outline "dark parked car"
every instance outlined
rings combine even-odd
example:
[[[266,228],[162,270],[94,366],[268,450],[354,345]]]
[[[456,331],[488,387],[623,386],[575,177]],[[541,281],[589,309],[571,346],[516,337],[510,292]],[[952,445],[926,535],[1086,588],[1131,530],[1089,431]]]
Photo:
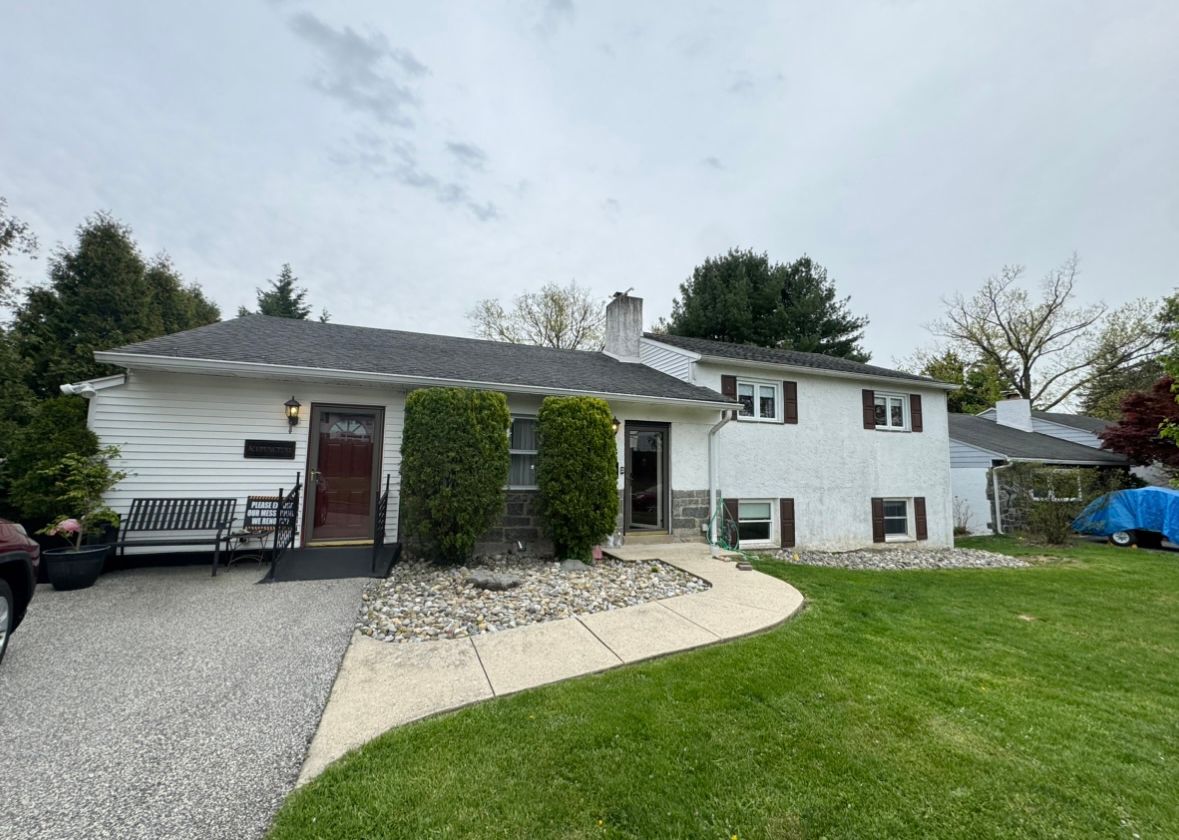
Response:
[[[0,518],[0,661],[2,661],[11,635],[22,621],[35,591],[36,573],[40,557],[40,546],[28,536],[22,526]]]

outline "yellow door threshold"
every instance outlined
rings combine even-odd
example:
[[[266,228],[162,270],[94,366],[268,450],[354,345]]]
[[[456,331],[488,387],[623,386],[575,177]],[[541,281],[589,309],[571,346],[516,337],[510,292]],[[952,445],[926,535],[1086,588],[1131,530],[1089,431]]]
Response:
[[[305,546],[309,548],[316,547],[340,547],[372,545],[374,540],[368,539],[356,539],[352,540],[324,540],[308,541]]]

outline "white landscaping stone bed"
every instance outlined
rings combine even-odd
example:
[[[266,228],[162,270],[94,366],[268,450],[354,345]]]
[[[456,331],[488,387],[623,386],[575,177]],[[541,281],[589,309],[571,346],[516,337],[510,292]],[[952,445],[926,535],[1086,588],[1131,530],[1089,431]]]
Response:
[[[864,570],[940,569],[965,568],[1012,568],[1029,566],[1027,562],[1015,557],[977,549],[957,548],[892,547],[842,552],[825,552],[805,550],[785,550],[774,553],[776,559],[807,565]]]
[[[389,578],[374,583],[365,591],[357,627],[361,633],[382,641],[405,642],[467,637],[530,624],[616,609],[710,589],[709,583],[661,561],[628,562],[607,558],[595,562],[585,570],[563,571],[560,563],[532,558],[494,555],[478,558],[468,566],[453,567],[413,561],[395,565]],[[467,579],[477,569],[518,576],[523,582],[517,587],[501,591],[480,590]]]

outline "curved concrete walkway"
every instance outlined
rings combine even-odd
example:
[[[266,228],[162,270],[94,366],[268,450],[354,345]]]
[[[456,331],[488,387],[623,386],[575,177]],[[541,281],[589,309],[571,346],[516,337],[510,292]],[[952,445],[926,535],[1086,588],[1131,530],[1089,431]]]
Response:
[[[609,555],[628,561],[662,560],[708,581],[713,587],[705,592],[675,597],[626,608],[519,627],[475,637],[420,643],[388,643],[354,633],[298,780],[300,785],[317,776],[328,764],[393,727],[498,696],[671,653],[707,645],[764,630],[785,621],[804,605],[799,590],[776,578],[753,571],[740,571],[731,560],[712,558],[705,544],[681,543],[637,546],[610,550]]]

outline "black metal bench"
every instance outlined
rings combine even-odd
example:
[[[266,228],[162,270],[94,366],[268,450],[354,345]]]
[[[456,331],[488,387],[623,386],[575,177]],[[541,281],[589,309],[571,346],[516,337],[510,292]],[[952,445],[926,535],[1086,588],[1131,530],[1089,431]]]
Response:
[[[133,500],[129,513],[121,521],[118,541],[114,544],[122,556],[126,547],[148,546],[153,547],[192,545],[212,545],[214,549],[212,573],[216,577],[220,558],[221,545],[229,543],[237,499],[229,498],[143,498]],[[172,533],[188,533],[190,536],[176,537],[157,536]],[[130,535],[151,532],[152,536],[136,537]]]

